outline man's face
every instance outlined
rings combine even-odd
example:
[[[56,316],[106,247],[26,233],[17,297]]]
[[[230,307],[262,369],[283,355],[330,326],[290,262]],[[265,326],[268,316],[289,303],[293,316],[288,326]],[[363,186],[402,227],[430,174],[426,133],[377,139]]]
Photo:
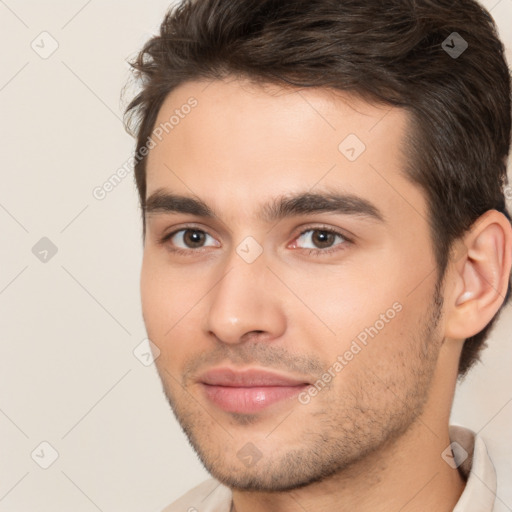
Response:
[[[408,117],[402,110],[373,106],[348,95],[320,90],[262,89],[237,80],[186,83],[171,93],[161,108],[155,128],[175,116],[148,156],[146,234],[141,284],[143,312],[149,337],[160,351],[156,364],[173,411],[210,473],[233,489],[282,490],[300,487],[351,466],[407,431],[423,413],[442,341],[439,300],[434,300],[437,275],[427,220],[424,194],[404,177],[406,160],[402,152]]]

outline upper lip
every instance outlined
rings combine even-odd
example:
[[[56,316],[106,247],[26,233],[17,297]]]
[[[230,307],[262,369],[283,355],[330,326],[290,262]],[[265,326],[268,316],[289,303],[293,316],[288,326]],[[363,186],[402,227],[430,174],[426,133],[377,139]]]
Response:
[[[200,376],[199,381],[205,384],[212,385],[234,387],[253,387],[276,386],[296,386],[309,384],[305,381],[265,370],[257,369],[235,370],[228,368],[215,368],[204,373]]]

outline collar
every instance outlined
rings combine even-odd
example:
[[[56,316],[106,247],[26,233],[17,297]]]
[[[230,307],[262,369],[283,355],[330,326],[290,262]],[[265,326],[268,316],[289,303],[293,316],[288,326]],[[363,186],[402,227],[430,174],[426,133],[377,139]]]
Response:
[[[452,444],[456,443],[464,449],[453,449],[454,459],[460,472],[466,481],[466,486],[452,512],[493,512],[497,486],[496,471],[490,458],[484,441],[479,435],[468,429],[460,426],[451,425],[449,433]]]

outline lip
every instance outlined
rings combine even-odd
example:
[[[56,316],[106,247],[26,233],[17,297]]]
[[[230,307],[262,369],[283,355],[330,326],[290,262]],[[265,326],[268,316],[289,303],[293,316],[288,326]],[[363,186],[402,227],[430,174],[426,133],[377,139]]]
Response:
[[[293,398],[309,385],[307,381],[259,369],[249,369],[242,371],[238,371],[228,368],[217,368],[206,372],[198,379],[208,400],[218,407],[227,412],[246,413],[256,413],[273,404]]]

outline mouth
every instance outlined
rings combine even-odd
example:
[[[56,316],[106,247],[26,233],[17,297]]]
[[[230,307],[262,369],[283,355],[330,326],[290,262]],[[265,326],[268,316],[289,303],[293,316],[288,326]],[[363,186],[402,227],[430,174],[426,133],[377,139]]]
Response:
[[[207,399],[215,406],[227,412],[249,414],[258,412],[276,403],[292,399],[311,384],[303,380],[259,369],[249,369],[242,371],[238,371],[228,368],[216,368],[205,373],[199,378],[199,382]]]

